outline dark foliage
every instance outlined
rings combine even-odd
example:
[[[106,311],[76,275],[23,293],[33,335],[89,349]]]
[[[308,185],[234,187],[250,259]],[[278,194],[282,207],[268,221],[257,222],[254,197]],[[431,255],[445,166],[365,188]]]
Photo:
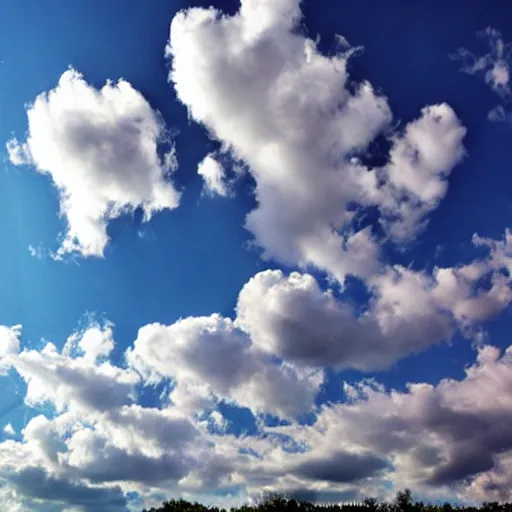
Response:
[[[250,506],[246,505],[238,508],[232,508],[230,512],[279,512],[283,511],[290,512],[512,512],[512,503],[504,503],[492,502],[484,503],[479,507],[464,507],[452,506],[449,502],[441,505],[413,501],[410,490],[406,489],[397,493],[395,500],[391,503],[379,502],[373,498],[369,498],[360,503],[336,504],[315,504],[310,502],[297,500],[277,495],[269,496],[259,504]],[[159,509],[151,508],[142,512],[227,512],[226,510],[215,507],[207,507],[198,503],[191,503],[184,500],[172,500],[165,503]]]

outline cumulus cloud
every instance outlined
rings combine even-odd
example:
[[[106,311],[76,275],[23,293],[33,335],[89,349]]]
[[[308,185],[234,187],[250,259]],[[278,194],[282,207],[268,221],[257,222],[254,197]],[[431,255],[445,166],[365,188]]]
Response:
[[[480,499],[484,496],[505,499],[511,499],[510,488],[506,484],[511,474],[501,474],[510,458],[512,438],[505,427],[512,412],[512,403],[508,398],[512,375],[512,353],[510,346],[502,356],[497,348],[486,346],[479,350],[477,362],[466,370],[466,377],[460,381],[445,379],[437,386],[425,384],[410,384],[405,392],[389,391],[373,382],[364,382],[354,385],[345,385],[349,399],[347,403],[323,406],[315,424],[308,427],[301,426],[279,427],[269,430],[292,436],[297,442],[306,446],[309,453],[324,452],[326,456],[334,442],[341,449],[348,446],[352,450],[368,450],[393,466],[394,472],[388,475],[397,485],[409,485],[433,493],[435,489],[449,486],[465,499]]]
[[[257,208],[247,216],[246,225],[268,257],[290,266],[313,265],[328,272],[341,282],[348,273],[365,278],[379,268],[377,244],[370,230],[354,228],[354,205],[379,207],[391,234],[400,242],[410,239],[424,225],[425,215],[435,207],[447,191],[446,177],[463,154],[462,141],[465,131],[451,108],[443,104],[424,108],[420,118],[406,126],[402,135],[395,137],[389,167],[370,169],[361,160],[370,142],[378,136],[389,132],[392,116],[386,98],[377,94],[367,81],[356,85],[350,81],[346,68],[348,59],[356,49],[346,48],[331,57],[322,56],[314,42],[295,30],[301,18],[298,0],[266,1],[243,1],[237,14],[226,16],[214,9],[192,8],[178,13],[172,22],[166,54],[173,62],[169,78],[193,119],[202,124],[238,159],[246,163],[256,183]]]
[[[143,407],[136,403],[135,387],[140,383],[140,377],[131,369],[124,369],[113,365],[105,359],[113,348],[111,326],[95,326],[71,337],[61,352],[50,342],[40,350],[12,350],[4,360],[6,365],[16,371],[26,384],[25,403],[29,406],[49,405],[57,413],[52,419],[40,414],[31,419],[23,430],[21,441],[6,441],[0,444],[0,474],[9,484],[26,498],[51,502],[61,502],[87,510],[124,509],[126,500],[122,489],[114,483],[131,482],[147,485],[155,485],[159,482],[177,482],[190,471],[190,465],[197,465],[192,448],[200,449],[201,443],[197,438],[199,432],[193,421],[176,408],[166,407],[159,408]]]
[[[124,503],[124,492],[145,489],[192,489],[197,478],[203,479],[212,490],[225,478],[230,479],[233,469],[227,456],[212,450],[216,440],[207,434],[207,425],[197,418],[197,411],[174,403],[174,388],[169,401],[164,397],[160,407],[146,407],[137,403],[136,387],[153,385],[161,376],[170,377],[178,387],[185,386],[193,394],[195,386],[207,388],[215,402],[221,398],[250,407],[255,411],[291,415],[311,409],[323,375],[296,372],[292,366],[278,364],[261,354],[249,352],[250,343],[245,333],[235,328],[229,320],[214,316],[209,318],[187,319],[170,326],[151,325],[141,329],[133,350],[127,352],[127,361],[139,363],[125,368],[112,365],[107,358],[113,348],[112,327],[95,325],[70,337],[61,351],[49,342],[40,350],[20,350],[18,342],[5,359],[7,367],[15,370],[26,383],[25,402],[29,407],[47,405],[56,413],[54,417],[39,415],[31,419],[22,431],[22,440],[0,442],[0,474],[25,500],[38,499],[80,507],[84,510],[107,508],[106,502]],[[228,423],[219,412],[210,407],[209,417],[221,433]],[[151,369],[144,368],[146,354],[166,348],[160,358],[149,361]],[[242,367],[231,379],[226,364],[232,369]]]
[[[48,92],[41,93],[27,109],[28,133],[25,143],[12,138],[7,144],[10,160],[15,165],[31,165],[40,173],[48,175],[59,192],[60,212],[67,222],[67,229],[56,257],[73,252],[86,256],[103,256],[108,240],[107,230],[109,222],[123,214],[142,208],[146,222],[156,211],[177,208],[180,195],[168,177],[176,165],[174,149],[162,120],[145,99],[131,84],[124,80],[114,83],[109,81],[100,89],[94,89],[77,70],[68,69],[60,78],[57,86]],[[165,143],[168,153],[160,155],[160,143]]]
[[[12,327],[0,326],[0,361],[4,358],[11,356],[19,352],[20,348],[20,343],[19,338],[21,334],[21,325],[17,325]]]
[[[19,492],[28,497],[47,502],[52,502],[56,504],[77,506],[84,511],[89,512],[109,510],[122,512],[126,510],[126,500],[120,487],[106,488],[97,488],[54,478],[47,474],[42,468],[28,467],[11,475],[10,481]]]
[[[390,161],[384,172],[387,179],[387,187],[383,187],[383,196],[379,202],[383,213],[383,223],[392,237],[398,241],[409,241],[426,223],[426,215],[437,207],[447,192],[448,186],[447,178],[454,166],[460,161],[464,154],[462,140],[467,130],[462,127],[453,110],[446,103],[423,108],[420,118],[407,124],[403,133],[395,137],[390,152]]]
[[[213,400],[209,403],[209,417],[220,433],[228,423],[214,407],[220,398],[252,408],[256,412],[270,412],[287,416],[310,410],[323,377],[321,372],[298,372],[291,365],[279,364],[261,353],[251,353],[248,337],[227,319],[214,316],[208,318],[186,319],[170,326],[150,325],[141,329],[133,349],[127,352],[128,368],[121,368],[108,361],[108,355],[113,348],[112,327],[95,325],[70,337],[61,352],[50,342],[39,351],[23,349],[10,353],[6,363],[19,374],[26,384],[25,403],[29,406],[51,405],[58,415],[52,418],[41,415],[32,418],[23,430],[21,441],[7,441],[0,445],[0,472],[17,489],[24,489],[15,476],[38,470],[37,476],[64,495],[80,482],[86,482],[93,489],[107,485],[138,486],[164,486],[190,485],[191,471],[198,471],[202,478],[218,481],[220,470],[228,477],[232,469],[222,456],[211,450],[212,442],[206,435],[207,428],[197,416],[200,411],[175,402],[174,390],[184,387],[193,395],[197,388],[205,387]],[[136,387],[151,385],[163,377],[170,378],[176,385],[168,401],[164,396],[161,408],[141,406],[137,402]]]
[[[157,324],[148,325],[140,329],[133,350],[127,350],[127,361],[150,381],[158,381],[164,378],[173,379],[177,384],[170,397],[175,404],[185,408],[212,408],[219,399],[225,399],[251,409],[255,412],[268,412],[285,417],[294,416],[311,408],[323,378],[322,373],[314,371],[309,374],[300,373],[293,365],[273,362],[268,355],[253,349],[250,337],[235,326],[232,320],[216,315],[208,317],[188,317],[169,326]]]
[[[96,362],[99,358],[109,356],[114,348],[114,342],[113,338],[112,325],[108,324],[102,326],[92,324],[84,332],[76,332],[69,337],[65,344],[63,352],[66,355],[77,352],[83,356],[84,361],[91,363]]]
[[[447,379],[437,385],[410,383],[404,391],[389,390],[372,380],[344,385],[345,402],[318,405],[317,400],[325,378],[325,367],[371,370],[386,368],[399,359],[450,338],[458,329],[468,337],[511,302],[512,234],[497,241],[475,235],[473,243],[487,250],[487,256],[465,264],[426,272],[384,263],[373,227],[356,228],[359,214],[369,206],[380,213],[380,223],[393,242],[402,244],[418,234],[447,191],[449,173],[462,158],[465,129],[450,106],[442,103],[425,107],[416,118],[394,132],[389,102],[368,83],[353,84],[347,72],[347,61],[356,50],[340,37],[341,52],[329,57],[321,55],[315,43],[296,30],[301,18],[298,0],[243,0],[238,13],[228,17],[214,9],[191,8],[175,15],[166,55],[173,60],[170,78],[193,119],[205,126],[234,161],[244,161],[254,179],[257,205],[245,221],[265,255],[302,272],[262,271],[240,290],[234,319],[219,315],[183,318],[170,325],[155,323],[141,327],[122,364],[116,365],[109,359],[115,348],[112,324],[93,325],[70,336],[62,349],[49,342],[40,351],[20,347],[20,327],[0,327],[0,371],[16,371],[26,385],[25,404],[46,411],[30,419],[18,438],[0,442],[0,474],[14,503],[42,500],[92,511],[126,506],[126,493],[212,493],[237,488],[247,495],[278,490],[308,499],[357,499],[366,495],[385,496],[389,489],[407,485],[428,495],[436,488],[449,489],[462,499],[507,498],[512,478],[512,438],[509,432],[512,348],[501,355],[497,349],[484,345],[462,381]],[[40,95],[28,109],[29,127],[27,142],[9,141],[8,150],[13,164],[29,164],[50,177],[57,188],[68,229],[57,257],[76,251],[85,256],[102,256],[108,241],[108,221],[142,207],[147,221],[158,210],[177,207],[180,196],[169,180],[175,153],[160,158],[158,146],[165,134],[164,124],[142,96],[123,80],[96,90],[72,69],[63,74],[56,89]],[[349,273],[362,279],[370,297],[362,309],[354,307],[304,269],[311,266],[325,270],[337,287]],[[227,419],[217,409],[220,401],[253,411],[257,433],[252,436],[229,434]],[[215,155],[207,155],[198,168],[208,193],[229,195],[226,173]],[[365,163],[369,144],[381,135],[390,139],[388,162],[375,167]],[[158,405],[146,406],[138,393],[159,384],[163,389]],[[493,69],[490,81],[502,91],[506,79],[503,68]],[[277,427],[267,427],[267,413],[285,420]],[[310,412],[308,425],[297,419]]]
[[[134,372],[116,367],[107,362],[96,365],[85,357],[74,359],[61,354],[53,344],[49,343],[40,351],[32,350],[25,350],[9,360],[11,365],[27,383],[26,402],[33,405],[51,402],[60,410],[64,410],[68,408],[80,410],[87,409],[105,410],[117,406],[127,405],[132,401],[130,395],[139,378]]]
[[[462,380],[445,379],[436,386],[422,383],[409,384],[404,391],[387,390],[373,380],[344,385],[345,402],[316,406],[297,391],[308,377],[290,365],[297,379],[291,378],[279,362],[261,359],[244,332],[232,322],[217,316],[182,320],[171,326],[150,325],[142,329],[127,359],[131,366],[138,366],[140,374],[111,365],[104,357],[92,358],[85,353],[63,353],[48,345],[40,350],[21,350],[9,356],[9,363],[28,384],[25,399],[28,405],[44,402],[53,405],[58,413],[55,417],[36,416],[23,428],[21,441],[7,440],[0,443],[0,475],[23,500],[41,500],[95,511],[124,504],[126,492],[150,493],[160,489],[189,493],[208,492],[235,485],[251,496],[271,490],[324,498],[347,495],[356,500],[368,493],[385,497],[390,481],[397,489],[407,485],[431,497],[443,489],[465,500],[497,498],[510,500],[512,437],[506,427],[511,421],[512,348],[502,353],[492,346],[480,347],[477,360]],[[258,421],[259,434],[249,437],[225,433],[226,420],[213,406],[206,417],[197,415],[197,411],[173,404],[173,394],[157,408],[140,405],[131,389],[137,378],[146,386],[168,375],[177,385],[205,386],[216,401],[220,397],[261,412],[292,412],[305,409],[317,414],[312,423],[289,422],[275,428]],[[312,287],[311,278],[293,274],[288,292],[294,294],[294,286]],[[86,330],[75,344],[98,347],[89,339],[99,339],[101,333],[94,329],[89,337]],[[280,283],[284,276],[265,274],[261,277]],[[235,371],[232,379],[222,373],[226,363]],[[30,389],[35,378],[44,392]],[[102,339],[112,338],[108,327],[103,328]],[[105,397],[90,399],[90,388]],[[269,302],[274,304],[276,291],[269,291]],[[235,372],[240,366],[248,373],[245,377]],[[284,397],[291,403],[299,404],[287,410]],[[314,296],[320,305],[326,298]]]
[[[503,241],[494,241],[474,236],[474,244],[487,246],[490,250],[487,258],[453,268],[436,268],[432,275],[398,266],[387,269],[369,280],[372,297],[365,311],[359,315],[352,305],[335,297],[333,290],[323,290],[313,276],[295,272],[287,276],[282,271],[264,271],[253,277],[242,289],[238,299],[236,324],[250,336],[252,341],[259,349],[293,362],[307,365],[349,367],[365,370],[383,369],[406,355],[424,350],[433,344],[451,338],[458,328],[466,333],[501,312],[512,300],[510,281],[512,236],[507,232]],[[479,283],[484,276],[489,278],[490,286],[484,289]]]
[[[336,297],[334,290],[323,290],[313,275],[269,270],[258,273],[246,283],[239,294],[235,320],[215,314],[209,317],[187,317],[171,325],[151,324],[141,328],[132,348],[127,350],[127,362],[148,382],[170,381],[173,386],[169,396],[174,405],[189,414],[213,410],[221,399],[260,413],[271,413],[284,418],[291,418],[312,409],[324,377],[322,367],[353,368],[365,371],[385,369],[405,356],[425,350],[434,344],[451,339],[457,330],[470,337],[479,332],[482,323],[500,313],[512,300],[510,281],[512,236],[507,232],[504,239],[496,241],[476,236],[472,241],[477,245],[487,247],[488,255],[465,265],[449,268],[435,268],[431,274],[397,266],[387,268],[369,279],[370,299],[364,312],[358,312],[350,303]]]
[[[512,410],[512,403],[508,398],[512,375],[512,352],[510,346],[502,355],[496,347],[484,346],[479,349],[476,363],[466,369],[466,375],[462,380],[445,379],[435,386],[423,383],[410,383],[404,391],[388,390],[374,380],[345,385],[346,402],[322,405],[314,423],[310,425],[294,424],[263,428],[264,436],[246,439],[229,436],[216,436],[216,452],[228,457],[235,472],[241,476],[250,493],[279,492],[295,492],[301,496],[321,497],[327,493],[359,499],[369,495],[386,497],[391,483],[395,489],[407,486],[432,499],[449,496],[468,502],[493,499],[510,500],[512,438],[507,428]]]
[[[204,184],[204,189],[208,195],[218,195],[226,198],[230,191],[226,178],[225,170],[221,163],[210,154],[206,156],[198,166],[198,174],[203,178]]]

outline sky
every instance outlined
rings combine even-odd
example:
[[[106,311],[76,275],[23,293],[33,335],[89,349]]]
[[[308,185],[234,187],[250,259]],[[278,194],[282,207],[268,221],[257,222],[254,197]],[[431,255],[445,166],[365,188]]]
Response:
[[[177,497],[225,507],[250,502],[272,491],[318,502],[354,501],[370,496],[386,500],[407,486],[418,499],[462,503],[512,499],[512,350],[510,334],[512,291],[511,172],[512,104],[512,5],[505,3],[388,0],[342,3],[323,0],[249,0],[124,2],[4,0],[0,3],[0,238],[0,498],[9,510],[54,512],[137,511]]]

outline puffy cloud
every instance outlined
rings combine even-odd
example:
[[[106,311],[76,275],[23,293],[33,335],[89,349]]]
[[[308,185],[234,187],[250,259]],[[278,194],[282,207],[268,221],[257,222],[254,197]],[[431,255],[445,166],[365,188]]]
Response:
[[[132,390],[133,370],[115,367],[101,358],[87,357],[87,352],[74,354],[47,345],[40,352],[23,350],[9,357],[10,364],[28,383],[26,400],[29,405],[44,400],[55,406],[59,414],[51,419],[41,415],[32,418],[22,431],[22,441],[7,440],[0,443],[0,475],[26,508],[34,508],[29,500],[43,500],[93,511],[122,505],[125,493],[135,491],[148,496],[160,489],[193,495],[235,486],[254,496],[266,491],[289,492],[302,497],[329,499],[344,496],[356,499],[368,494],[386,497],[391,481],[396,489],[406,485],[428,496],[447,491],[462,499],[510,499],[512,437],[506,427],[511,421],[512,348],[501,355],[498,349],[486,345],[479,350],[477,360],[462,380],[445,379],[436,386],[422,383],[409,384],[405,391],[388,390],[371,380],[344,386],[346,402],[316,406],[297,391],[303,376],[296,367],[265,358],[236,323],[218,316],[182,320],[171,326],[152,325],[142,328],[133,349],[127,352],[127,360],[142,373],[137,377],[146,386],[168,375],[178,386],[204,387],[213,398],[207,416],[196,417],[196,411],[164,402],[159,409],[138,404]],[[293,421],[275,428],[258,421],[259,434],[250,437],[225,434],[225,418],[213,407],[220,396],[262,412],[314,410],[317,419],[306,425]],[[266,272],[254,279],[272,282],[277,288],[268,292],[269,304],[286,303],[286,292],[292,296],[302,287],[308,302],[338,314],[326,292],[319,293],[311,276],[293,275],[288,279],[278,273]],[[77,347],[82,339],[112,339],[108,327],[94,327],[90,338],[87,331],[71,338]],[[499,242],[486,264],[490,268],[507,252]],[[36,378],[44,392],[34,395],[30,382]],[[475,265],[457,269],[473,276],[479,275]],[[107,398],[89,400],[90,387]],[[233,379],[221,374],[225,364],[232,366]],[[284,399],[296,404],[287,411]],[[104,380],[107,363],[111,380]],[[286,375],[289,367],[298,381]],[[248,375],[236,373],[241,366]],[[83,343],[96,349],[98,343]],[[401,291],[388,296],[397,299]]]
[[[450,309],[459,322],[468,326],[474,326],[495,316],[503,310],[512,301],[512,291],[510,279],[512,268],[512,235],[510,230],[506,230],[503,240],[495,240],[479,236],[475,234],[472,239],[473,245],[486,248],[489,253],[488,257],[453,269],[436,269],[434,275],[438,286],[431,291],[434,299],[441,307]],[[487,285],[481,284],[487,280]]]
[[[253,350],[250,338],[235,326],[232,320],[216,315],[208,317],[188,317],[169,326],[157,324],[148,325],[140,329],[133,349],[127,351],[127,358],[131,366],[152,382],[164,378],[173,379],[177,384],[170,397],[174,404],[187,408],[210,408],[218,399],[231,400],[256,412],[270,412],[278,415],[293,416],[310,409],[322,380],[322,373],[301,374],[292,365],[275,363],[266,354]]]
[[[7,486],[4,480],[0,480],[0,499],[5,509],[14,512],[25,512],[30,509],[24,503],[23,499],[16,490],[13,486]]]
[[[99,434],[96,430],[84,428],[73,434],[66,446],[68,450],[64,457],[67,467],[78,475],[85,478],[94,483],[131,481],[148,484],[153,484],[177,481],[188,473],[191,457],[186,456],[186,450],[166,450],[155,456],[146,455],[140,450],[130,451],[118,446],[115,441]]]
[[[476,500],[481,501],[488,501],[492,500],[505,502],[511,499],[510,489],[512,488],[512,451],[509,451],[504,454],[495,456],[493,458],[494,463],[491,469],[476,476],[469,485],[468,493]]]
[[[430,307],[430,312],[422,309],[403,311],[395,315],[381,315],[376,311],[370,311],[358,317],[351,306],[335,298],[331,292],[323,292],[313,276],[292,273],[288,278],[278,271],[267,271],[257,275],[245,286],[240,294],[237,309],[237,322],[250,333],[255,344],[262,349],[286,359],[309,365],[333,365],[339,367],[353,367],[361,369],[384,368],[401,356],[451,336],[452,328],[449,318]],[[417,323],[423,316],[432,327],[426,332],[416,328]],[[395,326],[387,326],[385,321],[395,321]],[[436,323],[439,331],[434,332]]]
[[[383,196],[380,202],[384,217],[383,221],[392,237],[399,241],[406,241],[413,237],[425,223],[426,214],[435,209],[446,194],[448,186],[447,178],[450,172],[464,154],[462,141],[467,129],[462,127],[453,110],[446,103],[423,108],[420,118],[407,124],[402,135],[395,137],[390,152],[390,161],[384,170],[387,180],[387,186],[383,190]]]
[[[114,347],[112,327],[110,324],[104,326],[96,325],[92,325],[82,332],[77,332],[70,336],[67,341],[63,351],[64,355],[68,355],[77,349],[83,355],[83,359],[89,363],[95,363],[99,358],[109,356]]]
[[[507,231],[504,240],[495,241],[475,236],[473,240],[476,245],[486,246],[489,253],[487,257],[454,268],[436,268],[431,275],[398,266],[386,268],[368,280],[371,297],[365,310],[360,312],[342,298],[337,298],[333,290],[323,290],[312,275],[293,272],[287,276],[281,271],[263,271],[252,277],[240,292],[234,320],[216,314],[209,317],[188,317],[168,326],[152,324],[141,327],[132,349],[127,349],[127,362],[148,382],[170,381],[173,386],[169,397],[175,406],[190,414],[214,409],[219,400],[226,400],[251,409],[255,414],[268,412],[288,419],[311,409],[323,380],[322,367],[353,368],[365,371],[387,368],[402,357],[422,351],[434,344],[451,338],[458,329],[468,336],[475,334],[484,322],[500,312],[512,301],[510,245],[512,238]]]
[[[219,411],[215,410],[210,413],[209,419],[214,426],[221,431],[225,431],[229,423],[223,415]]]
[[[142,486],[169,488],[190,487],[196,473],[211,486],[225,478],[229,479],[233,469],[229,459],[212,450],[216,440],[206,434],[207,426],[196,419],[196,410],[163,401],[161,408],[145,407],[136,403],[135,385],[150,385],[163,376],[171,377],[176,384],[170,397],[174,403],[174,391],[184,386],[192,396],[203,386],[212,398],[208,404],[211,418],[220,433],[227,423],[213,407],[220,397],[252,408],[256,411],[292,415],[311,409],[322,378],[317,372],[299,372],[290,365],[280,364],[261,354],[251,352],[248,337],[228,320],[214,315],[208,318],[187,319],[167,327],[152,325],[142,328],[133,350],[127,352],[127,360],[142,373],[136,374],[133,368],[122,369],[105,360],[113,346],[111,325],[94,326],[70,337],[61,352],[51,342],[40,350],[23,350],[9,357],[9,364],[27,383],[25,402],[30,406],[46,403],[54,407],[58,415],[51,419],[41,415],[31,419],[22,432],[22,440],[0,443],[0,471],[14,487],[30,497],[19,484],[14,475],[36,470],[59,489],[62,481],[73,487],[79,484],[92,489],[118,484],[124,489],[138,489]],[[144,358],[155,350],[160,357],[149,361],[155,368],[144,368]]]
[[[132,351],[128,351],[128,360],[152,381],[159,376],[175,376],[180,380],[188,375],[208,375],[208,380],[221,392],[227,392],[231,384],[225,380],[227,374],[232,383],[238,384],[246,374],[253,372],[252,360],[243,358],[251,342],[242,332],[237,330],[230,320],[216,315],[208,317],[188,317],[169,326],[158,324],[146,325],[140,329]]]
[[[156,211],[178,207],[179,195],[169,178],[169,173],[175,168],[175,157],[172,145],[163,157],[158,156],[159,143],[165,142],[169,147],[170,141],[162,120],[140,93],[124,80],[113,83],[109,81],[99,90],[88,84],[80,73],[70,68],[61,76],[57,86],[49,92],[41,93],[28,108],[28,138],[23,143],[13,138],[6,146],[12,163],[33,165],[38,172],[49,175],[59,193],[61,213],[67,221],[67,230],[57,254],[57,258],[74,251],[84,256],[102,256],[108,241],[107,228],[109,221],[141,207],[147,222]]]
[[[9,481],[19,492],[28,497],[46,502],[52,502],[56,504],[77,506],[85,512],[109,510],[122,512],[126,510],[126,500],[120,487],[102,488],[93,487],[57,479],[47,474],[42,468],[28,467],[10,475]]]
[[[424,216],[436,206],[446,192],[446,177],[463,154],[462,141],[465,131],[450,107],[444,104],[424,108],[420,118],[406,126],[402,135],[395,137],[388,167],[372,169],[361,163],[367,147],[377,136],[389,132],[392,116],[386,99],[376,93],[369,83],[352,84],[346,70],[347,60],[357,49],[344,47],[344,52],[327,57],[320,54],[315,43],[296,30],[301,16],[298,0],[269,1],[244,0],[237,14],[227,16],[214,9],[192,8],[178,13],[172,22],[166,54],[173,62],[169,78],[193,119],[205,126],[236,159],[246,162],[256,184],[255,192],[258,207],[247,215],[246,224],[267,257],[291,266],[313,265],[328,272],[341,282],[348,273],[365,278],[379,269],[379,250],[369,228],[359,231],[353,226],[355,204],[362,208],[375,205],[382,210],[385,224],[398,241],[403,241],[413,236],[424,223]]]
[[[32,419],[25,428],[23,434],[23,443],[17,443],[19,449],[30,449],[35,456],[35,461],[55,475],[65,474],[70,479],[85,479],[97,485],[107,482],[134,482],[154,485],[160,482],[175,482],[189,472],[191,465],[198,465],[190,446],[194,440],[196,449],[200,449],[199,433],[189,419],[173,409],[159,409],[132,405],[119,408],[112,407],[108,412],[88,409],[87,416],[64,412],[52,420],[40,415]],[[16,468],[21,464],[11,462]]]
[[[145,407],[135,404],[110,410],[107,415],[100,417],[96,425],[96,431],[101,433],[107,440],[117,440],[118,446],[131,453],[139,450],[149,456],[153,456],[179,448],[180,444],[185,444],[195,438],[198,432],[185,414],[173,408],[160,409]]]
[[[229,186],[227,182],[224,167],[215,159],[213,155],[210,154],[205,157],[198,167],[198,174],[204,179],[204,190],[211,195],[217,195],[225,197],[229,194]]]
[[[72,410],[76,412],[91,410],[104,410],[132,403],[134,387],[140,382],[140,378],[134,371],[117,367],[100,357],[108,355],[113,348],[112,327],[108,324],[103,327],[96,325],[79,333],[75,333],[69,338],[62,351],[49,341],[41,350],[20,350],[19,336],[21,332],[21,325],[12,328],[0,327],[0,332],[4,333],[7,342],[3,344],[5,354],[2,360],[5,369],[14,369],[27,384],[25,402],[30,405],[52,403],[59,411]],[[71,354],[77,346],[81,354],[75,357]]]
[[[512,437],[506,428],[512,413],[512,404],[509,391],[512,381],[512,351],[510,346],[501,357],[497,348],[486,346],[480,349],[476,364],[467,369],[465,378],[460,381],[446,379],[436,386],[425,384],[409,384],[406,392],[388,391],[371,381],[345,386],[348,399],[346,403],[324,405],[313,426],[296,425],[267,428],[267,433],[276,433],[293,438],[303,449],[295,458],[304,460],[297,468],[313,466],[312,472],[322,479],[336,480],[328,469],[339,467],[332,463],[331,448],[335,442],[339,450],[348,449],[356,452],[372,453],[368,463],[370,468],[387,469],[386,479],[391,479],[397,487],[410,486],[430,495],[451,489],[452,495],[462,499],[473,500],[494,498],[510,500],[510,455],[512,451]],[[272,456],[277,465],[277,452]]]
[[[5,370],[5,367],[8,363],[8,359],[19,352],[20,348],[20,343],[19,338],[21,334],[21,325],[17,325],[12,327],[0,326],[0,373]]]
[[[474,236],[474,244],[488,246],[489,257],[459,267],[435,269],[432,275],[396,266],[385,270],[369,279],[370,290],[372,297],[365,311],[359,314],[352,305],[335,297],[332,290],[323,291],[314,276],[294,272],[287,276],[281,271],[266,271],[258,273],[243,288],[238,297],[236,324],[249,335],[254,345],[259,349],[295,363],[323,366],[351,367],[363,370],[383,369],[405,356],[425,349],[437,342],[450,339],[458,327],[466,334],[503,310],[512,300],[512,292],[510,281],[512,236],[507,232],[503,241],[494,241]],[[490,285],[485,289],[479,284],[483,277],[489,277]]]
[[[26,382],[25,402],[29,406],[48,404],[58,413],[52,420],[42,415],[32,418],[23,430],[21,441],[5,441],[0,444],[0,475],[26,500],[44,500],[49,503],[65,503],[83,510],[125,509],[124,487],[112,487],[114,482],[129,486],[177,483],[194,466],[199,465],[193,450],[200,451],[205,443],[193,421],[175,408],[160,408],[144,407],[136,404],[135,386],[140,383],[140,376],[130,369],[122,369],[105,360],[113,347],[112,333],[110,325],[100,327],[96,325],[70,337],[62,352],[50,343],[40,350],[23,350],[9,356],[6,361]]]
[[[133,372],[116,367],[107,362],[98,365],[88,362],[86,358],[73,359],[60,354],[53,344],[49,343],[40,352],[35,350],[24,350],[15,358],[11,359],[11,364],[27,384],[26,402],[34,405],[49,402],[54,403],[58,410],[64,410],[68,408],[79,410],[88,409],[106,410],[112,407],[126,405],[132,402],[131,394],[134,387],[139,381],[138,376]]]

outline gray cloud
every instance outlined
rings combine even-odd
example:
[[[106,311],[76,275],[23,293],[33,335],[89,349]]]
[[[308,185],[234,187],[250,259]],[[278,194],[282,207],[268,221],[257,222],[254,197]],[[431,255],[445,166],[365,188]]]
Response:
[[[85,512],[98,512],[106,510],[124,512],[126,511],[126,500],[122,491],[119,487],[103,488],[96,488],[55,478],[47,474],[44,469],[35,467],[28,467],[7,476],[9,481],[24,495],[32,498],[80,507]]]
[[[492,497],[511,497],[508,485],[511,470],[512,436],[507,426],[512,418],[512,401],[509,396],[512,385],[512,353],[509,347],[501,357],[497,348],[484,347],[479,352],[477,363],[466,370],[466,378],[460,381],[445,379],[437,386],[422,384],[410,384],[406,392],[388,391],[372,382],[345,387],[349,402],[344,404],[324,405],[316,423],[310,427],[278,427],[271,430],[292,436],[296,441],[309,447],[311,453],[327,453],[334,444],[362,449],[376,457],[375,462],[386,461],[394,467],[385,474],[401,486],[422,487],[422,492],[433,493],[437,489],[456,489],[467,498],[479,499],[483,496]],[[318,474],[329,474],[330,462],[324,454],[325,467],[320,462],[313,465]],[[307,468],[311,461],[306,457],[304,463]]]
[[[338,451],[325,458],[311,458],[299,464],[293,473],[311,480],[317,480],[334,482],[339,483],[351,483],[377,474],[385,469],[389,469],[389,464],[386,460],[369,453],[360,454],[343,451]]]
[[[21,441],[10,440],[0,443],[0,470],[28,501],[46,492],[47,500],[86,500],[87,487],[98,493],[97,500],[104,499],[99,489],[109,490],[109,483],[118,485],[125,491],[149,487],[192,493],[231,488],[235,484],[249,493],[303,491],[321,500],[334,496],[368,494],[385,497],[383,481],[391,482],[397,488],[408,486],[432,497],[438,489],[457,492],[461,499],[508,499],[512,472],[512,436],[507,426],[512,420],[512,353],[510,347],[502,356],[496,348],[486,346],[479,350],[477,362],[466,370],[466,377],[459,381],[447,379],[435,386],[420,383],[408,385],[407,391],[387,391],[372,380],[344,386],[347,402],[321,405],[311,426],[292,421],[283,426],[267,427],[258,422],[259,433],[251,437],[237,437],[219,430],[210,433],[202,411],[166,403],[159,409],[121,401],[91,402],[83,399],[81,389],[88,381],[77,381],[70,392],[71,381],[56,368],[88,368],[91,374],[103,371],[118,379],[120,375],[130,375],[131,369],[122,370],[91,354],[104,353],[114,345],[107,332],[95,332],[74,341],[88,350],[73,356],[58,352],[50,345],[31,359],[45,361],[47,374],[39,374],[40,365],[32,367],[31,379],[36,375],[45,393],[39,395],[28,387],[29,404],[41,399],[60,406],[60,413],[50,420],[41,415],[31,419],[23,431]],[[242,343],[244,355],[258,368],[257,372],[228,386],[230,401],[251,405],[257,410],[271,410],[288,399],[294,408],[309,402],[296,390],[315,388],[301,382],[301,370],[290,366],[293,377],[287,376],[288,366],[264,361],[260,352],[253,352],[245,334],[228,321],[216,317],[199,320],[200,330],[194,321],[183,323],[170,337],[168,327],[158,326],[157,344],[172,351],[154,363],[153,369],[191,387],[189,393],[196,393],[195,386],[205,386],[215,393],[215,378],[210,384],[207,372],[199,382],[194,366],[186,362],[203,343],[235,343]],[[6,359],[17,369],[16,358],[25,355],[9,350]],[[269,307],[277,305],[274,291],[266,296]],[[197,363],[202,372],[210,370],[205,358]],[[493,258],[498,259],[502,246],[496,245]],[[212,337],[195,339],[206,329]],[[154,352],[151,343],[145,347],[147,354]],[[141,333],[139,342],[152,340]],[[325,493],[324,484],[329,481],[330,491]],[[150,378],[150,370],[139,378]],[[304,283],[298,274],[295,284]]]

